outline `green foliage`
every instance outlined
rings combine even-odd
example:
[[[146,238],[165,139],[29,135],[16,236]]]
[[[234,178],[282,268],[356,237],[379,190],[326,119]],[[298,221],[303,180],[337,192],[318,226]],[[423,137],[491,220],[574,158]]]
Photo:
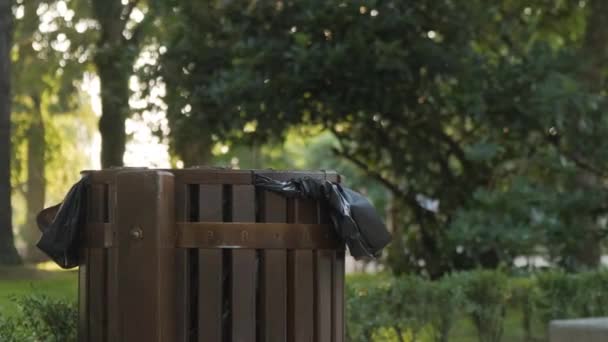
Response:
[[[28,295],[23,297],[15,298],[14,300],[20,310],[16,316],[6,317],[0,316],[0,340],[8,342],[35,341],[56,342],[63,342],[76,341],[77,335],[78,312],[75,304],[56,299],[43,295]]]
[[[533,337],[533,331],[534,321],[538,312],[536,305],[536,301],[539,295],[539,291],[535,279],[530,277],[518,277],[511,280],[512,298],[511,304],[521,312],[521,327],[524,333],[524,341],[532,341]]]
[[[416,276],[406,276],[376,279],[372,276],[367,279],[358,279],[352,276],[347,283],[347,336],[350,341],[366,341],[388,339],[402,341],[417,341],[423,336],[424,340],[443,342],[448,340],[449,333],[457,318],[457,313],[462,307],[464,299],[462,289],[452,276],[447,276],[440,282],[432,282]]]
[[[428,341],[447,342],[463,336],[462,330],[469,320],[477,331],[477,340],[481,342],[490,341],[518,340],[534,341],[545,335],[550,320],[604,316],[608,314],[608,271],[602,270],[571,274],[558,271],[511,277],[499,271],[477,270],[457,273],[432,281],[416,276],[395,277],[377,276],[350,276],[347,280],[347,334],[351,341]],[[510,315],[510,325],[505,325],[506,316]],[[401,340],[396,332],[395,326],[402,332]],[[465,341],[472,341],[471,336]],[[514,319],[519,321],[514,325]]]
[[[601,39],[608,31],[594,13],[601,13],[602,3],[554,0],[533,3],[517,0],[495,1],[374,1],[353,2],[311,0],[292,2],[250,2],[248,7],[238,2],[210,1],[204,6],[194,6],[189,1],[171,0],[167,10],[165,52],[151,75],[165,80],[172,149],[185,160],[193,141],[208,139],[213,143],[258,147],[286,137],[294,127],[320,127],[337,139],[331,158],[343,157],[385,187],[399,205],[395,247],[389,260],[394,271],[424,273],[436,279],[450,270],[513,265],[514,256],[541,253],[568,270],[597,266],[599,243],[606,235],[604,223],[606,190],[604,183],[608,147],[603,137],[608,133],[607,102],[602,89],[607,59],[589,43],[596,34]],[[421,198],[438,205],[428,207]],[[579,61],[589,60],[589,67]]]
[[[431,297],[431,287],[427,287],[426,281],[421,278],[414,276],[402,276],[394,279],[385,298],[385,303],[390,303],[386,309],[388,316],[388,325],[394,329],[397,335],[402,336],[408,331],[411,339],[415,341],[424,327],[430,323],[431,309],[430,301]]]
[[[503,327],[506,311],[508,301],[511,295],[508,279],[505,274],[499,271],[473,271],[459,274],[456,278],[458,283],[462,284],[464,295],[466,299],[464,308],[467,313],[471,315],[474,324],[477,330],[480,342],[497,342],[501,340],[504,331]]]
[[[463,289],[451,275],[447,275],[441,281],[429,282],[423,285],[428,287],[429,295],[428,304],[430,312],[429,318],[432,329],[430,331],[431,341],[436,342],[447,342],[451,331],[457,320],[457,316],[465,300]]]
[[[358,342],[368,341],[372,340],[373,333],[385,324],[387,318],[386,301],[386,287],[371,283],[370,284],[348,283],[346,290],[346,301],[347,335],[349,341]]]
[[[538,307],[540,319],[546,323],[553,319],[558,319],[582,317],[595,317],[608,315],[608,308],[606,305],[608,302],[608,272],[605,270],[595,272],[586,272],[574,274],[555,271],[544,273],[539,275],[537,280],[539,291],[536,306]]]
[[[553,319],[560,318],[566,319],[578,317],[582,314],[583,308],[582,297],[580,293],[589,290],[587,289],[583,290],[578,286],[582,285],[577,281],[579,279],[577,275],[558,271],[552,271],[539,275],[537,280],[540,291],[537,301],[537,305],[540,315],[542,321],[546,323]]]

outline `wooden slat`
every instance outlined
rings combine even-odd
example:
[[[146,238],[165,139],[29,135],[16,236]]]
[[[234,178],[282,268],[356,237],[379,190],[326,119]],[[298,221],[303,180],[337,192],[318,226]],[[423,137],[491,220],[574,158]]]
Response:
[[[118,256],[118,247],[114,247],[106,250],[107,269],[106,273],[107,285],[106,291],[107,295],[107,341],[120,341],[121,332],[120,331],[120,322],[119,322],[121,306],[119,295],[118,265],[119,261]]]
[[[223,293],[222,270],[223,257],[221,249],[198,249],[198,278],[199,282],[198,287],[198,326],[197,333],[199,342],[207,342],[222,341],[222,304]]]
[[[321,342],[331,342],[331,338],[332,290],[332,261],[335,252],[328,250],[317,250],[314,252],[315,264],[315,337],[314,341]]]
[[[113,231],[114,227],[111,223],[99,222],[91,222],[86,225],[84,235],[84,239],[86,247],[95,248],[110,248],[113,244]]]
[[[88,290],[88,265],[87,267],[88,259],[88,250],[84,248],[81,251],[81,263],[79,267],[78,274],[78,308],[79,312],[78,333],[78,342],[86,342],[88,339]]]
[[[99,341],[105,341],[105,306],[106,295],[105,290],[105,272],[106,268],[104,250],[101,248],[88,248],[87,253],[87,301],[88,325],[87,329],[88,333],[88,341],[92,342]],[[106,205],[104,201],[105,184],[93,183],[90,188],[90,192],[89,213],[88,217],[90,222],[97,223],[102,223]]]
[[[202,168],[193,168],[189,169],[182,169],[166,170],[171,172],[183,182],[186,184],[204,184],[209,185],[213,184],[218,185],[226,184],[239,185],[248,185],[252,184],[251,172],[243,170],[232,170],[224,169],[220,170],[211,168],[206,169]]]
[[[221,249],[198,249],[198,256],[198,342],[218,342],[223,340],[222,333],[223,277],[223,255]],[[223,217],[222,205],[223,201],[223,189],[222,185],[199,185],[199,221],[221,221]]]
[[[117,246],[120,258],[117,271],[120,306],[120,321],[121,341],[144,341],[159,342],[174,339],[175,329],[174,297],[166,295],[175,291],[173,287],[175,255],[171,239],[175,220],[173,175],[160,171],[151,171],[133,170],[120,172],[116,175],[117,203],[116,208]]]
[[[120,315],[119,281],[118,277],[119,255],[118,247],[114,245],[115,233],[115,227],[114,223],[116,218],[116,188],[115,184],[108,184],[107,213],[108,213],[107,224],[110,227],[106,227],[104,237],[106,251],[107,271],[106,269],[107,289],[107,341],[120,341],[121,332],[119,319]]]
[[[177,236],[176,246],[180,247],[197,248],[238,248],[261,249],[293,249],[338,248],[340,245],[331,232],[333,226],[316,224],[254,223],[235,222],[231,223],[211,222],[199,222],[197,223],[180,223],[176,224]]]
[[[319,249],[314,251],[315,269],[315,274],[314,278],[315,286],[315,304],[314,308],[315,312],[315,341],[320,342],[332,342],[332,264],[335,257],[335,249],[342,249],[340,243],[335,234],[333,224],[328,229],[328,233],[333,240],[339,243],[336,247],[329,249]],[[328,207],[317,201],[318,217],[317,223],[322,224],[331,224],[330,212]],[[334,182],[338,181],[337,173],[332,171],[325,172],[325,179]]]
[[[238,342],[254,342],[256,338],[256,274],[257,268],[256,253],[254,249],[241,249],[231,251],[232,255],[232,279],[231,283],[232,287],[231,302],[231,328],[232,332],[231,337],[231,341]],[[232,188],[232,221],[239,222],[255,222],[255,190],[253,185],[234,185]],[[242,239],[246,241],[249,237],[245,231]]]
[[[332,298],[333,302],[332,303],[332,342],[343,342],[344,340],[345,325],[344,316],[344,278],[345,274],[344,263],[344,250],[336,251],[333,263]]]
[[[191,328],[191,297],[190,293],[191,289],[191,275],[189,254],[189,250],[185,248],[178,248],[176,251],[176,290],[175,294],[176,298],[176,342],[190,342]],[[175,175],[175,193],[176,221],[181,222],[188,221],[187,212],[189,200],[189,195],[187,189],[187,185],[181,178]]]
[[[259,312],[261,321],[259,334],[261,342],[287,341],[287,326],[286,322],[287,304],[287,259],[285,250],[261,250],[261,264],[260,271],[261,275],[260,294],[261,295]],[[265,222],[287,222],[287,203],[286,199],[276,194],[269,192],[263,192],[262,202],[262,215],[261,219]]]
[[[88,326],[89,337],[88,341],[93,342],[100,341],[106,341],[106,311],[105,313],[106,305],[105,280],[105,270],[106,268],[104,250],[100,248],[92,248],[88,250],[88,266],[89,270],[88,275],[88,298],[89,328]]]
[[[290,250],[288,256],[288,271],[289,275],[288,280],[289,284],[288,297],[288,336],[290,341],[301,342],[308,342],[313,341],[314,335],[314,314],[313,310],[314,300],[314,286],[313,277],[314,267],[312,250]],[[294,218],[296,223],[316,223],[318,218],[316,202],[308,200],[296,200],[295,205]]]

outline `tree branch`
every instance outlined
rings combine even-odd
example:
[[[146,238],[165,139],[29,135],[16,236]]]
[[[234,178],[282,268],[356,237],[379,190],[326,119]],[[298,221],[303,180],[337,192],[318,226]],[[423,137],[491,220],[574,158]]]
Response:
[[[369,166],[362,161],[358,159],[354,156],[342,150],[333,147],[332,152],[338,156],[345,158],[354,164],[361,169],[366,173],[384,185],[388,189],[396,195],[402,197],[407,197],[407,193],[400,189],[398,185],[392,182],[382,175],[377,171],[372,170]]]

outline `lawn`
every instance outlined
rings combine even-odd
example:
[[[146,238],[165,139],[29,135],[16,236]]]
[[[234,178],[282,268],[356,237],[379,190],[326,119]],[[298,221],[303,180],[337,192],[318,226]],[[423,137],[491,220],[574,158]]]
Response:
[[[0,314],[7,315],[11,315],[15,313],[16,307],[10,298],[31,293],[39,293],[54,297],[72,300],[76,301],[77,295],[77,271],[73,270],[67,271],[50,268],[43,269],[39,266],[32,265],[21,267],[0,267]]]

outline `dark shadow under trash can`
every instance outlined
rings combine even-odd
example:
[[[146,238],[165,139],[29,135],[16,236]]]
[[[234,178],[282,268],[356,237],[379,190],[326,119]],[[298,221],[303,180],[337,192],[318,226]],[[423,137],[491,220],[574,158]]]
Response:
[[[334,233],[327,208],[318,201],[286,198],[253,186],[254,173],[281,180],[305,176],[339,182],[340,176],[332,172],[288,172],[203,169],[163,170],[137,169],[111,169],[100,171],[84,171],[89,177],[87,216],[79,275],[79,341],[182,341],[297,341],[342,342],[344,334],[344,247]]]

